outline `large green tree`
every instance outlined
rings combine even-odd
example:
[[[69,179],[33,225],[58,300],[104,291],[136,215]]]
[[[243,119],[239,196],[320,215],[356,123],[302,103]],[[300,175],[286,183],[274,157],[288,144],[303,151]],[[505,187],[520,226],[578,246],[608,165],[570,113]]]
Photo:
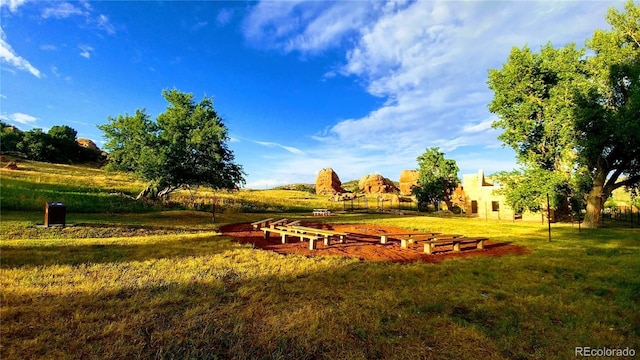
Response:
[[[587,44],[588,52],[572,44],[556,49],[549,43],[537,54],[526,48],[514,48],[502,69],[490,69],[488,83],[495,96],[488,108],[500,117],[492,126],[506,130],[498,137],[516,151],[519,162],[534,174],[544,174],[544,171],[564,174],[567,183],[581,184],[585,193],[586,209],[585,226],[599,227],[602,206],[614,189],[624,186],[637,187],[640,183],[640,50],[640,10],[631,1],[626,4],[626,14],[611,8],[606,18],[612,26],[610,31],[597,30]]]
[[[207,186],[217,189],[233,189],[244,183],[242,167],[234,163],[234,153],[227,147],[228,130],[214,109],[212,99],[205,97],[200,102],[196,103],[193,95],[175,90],[163,90],[162,95],[169,104],[165,112],[159,115],[154,123],[144,110],[137,110],[135,115],[120,115],[114,118],[108,117],[108,123],[99,126],[107,140],[105,147],[109,152],[109,167],[136,172],[143,179],[150,183],[149,189],[155,189],[160,191],[146,191],[151,196],[163,195],[185,186]]]
[[[418,185],[411,190],[421,205],[432,204],[436,206],[440,201],[444,201],[449,209],[452,209],[451,196],[459,184],[459,180],[457,174],[459,170],[455,161],[451,159],[445,159],[444,154],[436,146],[428,149],[421,155],[417,158],[418,164]]]

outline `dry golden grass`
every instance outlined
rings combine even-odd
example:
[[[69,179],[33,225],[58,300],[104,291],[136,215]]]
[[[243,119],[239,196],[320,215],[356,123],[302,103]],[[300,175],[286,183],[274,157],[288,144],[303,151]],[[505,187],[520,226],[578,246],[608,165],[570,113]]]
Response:
[[[0,223],[0,350],[1,359],[361,359],[572,359],[576,346],[640,349],[640,229],[611,226],[600,230],[581,230],[564,223],[553,225],[553,242],[547,242],[546,226],[537,223],[485,221],[455,217],[401,216],[370,214],[343,214],[315,221],[369,223],[400,226],[411,229],[487,236],[496,241],[512,242],[533,249],[528,255],[449,260],[438,264],[398,264],[329,257],[287,256],[240,245],[218,234],[215,227],[228,223],[249,222],[266,217],[299,218],[315,207],[342,207],[305,192],[252,191],[216,195],[244,201],[249,210],[273,209],[265,213],[245,213],[232,209],[219,215],[214,225],[210,213],[191,211],[116,213],[104,209],[115,205],[99,194],[116,189],[135,194],[140,184],[82,167],[39,164],[24,165],[22,173],[1,172],[2,217]],[[33,200],[30,193],[40,193],[44,185],[81,207],[94,207],[94,214],[69,210],[66,229],[38,229],[34,225],[42,222],[42,203],[35,203],[37,212],[26,212],[20,206]],[[19,211],[7,211],[7,201],[12,201]],[[76,189],[67,185],[80,180]]]
[[[239,245],[213,231],[210,219],[177,212],[146,217],[151,227],[161,223],[167,228],[193,226],[202,230],[196,233],[135,237],[21,240],[1,240],[0,285],[2,289],[2,358],[277,358],[296,359],[313,358],[350,359],[389,358],[477,359],[526,358],[564,359],[573,355],[574,346],[640,347],[639,239],[637,229],[609,229],[579,233],[575,227],[554,225],[555,241],[547,243],[545,229],[538,224],[485,222],[476,220],[368,215],[333,216],[332,221],[390,224],[419,229],[446,229],[464,233],[473,231],[533,248],[534,252],[528,255],[446,261],[440,264],[396,264],[329,257],[315,258],[279,254]],[[242,215],[222,215],[219,223],[250,221],[270,214]],[[144,221],[146,215],[114,216],[108,223]]]

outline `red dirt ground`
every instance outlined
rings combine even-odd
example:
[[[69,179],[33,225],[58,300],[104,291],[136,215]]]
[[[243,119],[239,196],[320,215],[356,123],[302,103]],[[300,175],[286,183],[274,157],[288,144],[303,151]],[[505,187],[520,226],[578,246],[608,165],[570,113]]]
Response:
[[[440,262],[446,259],[474,257],[481,256],[499,256],[515,254],[526,254],[532,252],[528,248],[500,242],[485,241],[484,250],[475,249],[475,244],[461,244],[461,252],[452,252],[452,246],[440,246],[436,248],[432,255],[424,254],[422,242],[410,244],[407,249],[401,249],[399,239],[392,234],[419,234],[421,233],[397,227],[383,226],[364,224],[321,224],[308,222],[301,225],[305,226],[328,229],[348,233],[347,242],[342,244],[332,240],[330,246],[325,246],[322,241],[317,241],[317,250],[309,250],[308,241],[301,241],[296,237],[289,237],[286,244],[281,244],[281,237],[277,234],[271,234],[270,239],[264,239],[262,230],[254,231],[249,223],[234,224],[223,226],[220,230],[223,235],[233,237],[235,241],[244,244],[252,244],[259,248],[273,251],[282,254],[300,254],[308,256],[340,256],[371,260],[397,262],[407,262],[422,261],[432,263]],[[387,234],[389,239],[386,245],[380,243],[381,234]]]

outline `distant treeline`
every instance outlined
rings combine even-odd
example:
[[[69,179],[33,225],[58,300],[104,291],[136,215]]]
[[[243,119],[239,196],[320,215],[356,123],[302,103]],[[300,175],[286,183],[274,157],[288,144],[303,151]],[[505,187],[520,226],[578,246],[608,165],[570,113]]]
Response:
[[[31,160],[65,164],[72,163],[104,162],[106,158],[104,154],[93,143],[88,140],[82,145],[78,142],[76,130],[66,125],[60,126],[54,126],[46,133],[39,129],[34,129],[27,131],[22,131],[16,127],[0,121],[0,152],[3,154],[9,154],[16,155]]]

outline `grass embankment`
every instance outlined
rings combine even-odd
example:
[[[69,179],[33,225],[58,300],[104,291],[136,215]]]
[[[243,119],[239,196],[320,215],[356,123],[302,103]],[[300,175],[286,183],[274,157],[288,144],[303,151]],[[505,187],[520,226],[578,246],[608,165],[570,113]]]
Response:
[[[119,172],[106,173],[101,169],[86,166],[51,164],[25,160],[18,161],[19,170],[10,170],[0,167],[0,200],[3,210],[22,210],[35,211],[44,210],[45,202],[63,202],[71,212],[134,212],[149,211],[151,206],[141,201],[135,201],[120,195],[135,196],[144,188],[144,184],[137,180],[130,174]]]
[[[33,227],[43,214],[3,211],[0,244],[0,285],[2,289],[0,353],[3,359],[47,358],[319,358],[550,359],[573,358],[575,346],[640,349],[640,230],[625,228],[578,231],[577,226],[553,225],[553,242],[546,242],[546,227],[535,223],[503,223],[456,218],[378,215],[350,215],[331,217],[324,221],[390,224],[420,230],[480,235],[529,247],[534,251],[527,255],[445,261],[438,264],[398,264],[329,257],[286,256],[237,244],[215,232],[218,225],[270,217],[274,214],[222,214],[214,225],[208,213],[188,211],[154,212],[143,214],[69,214],[70,228],[38,229]],[[297,214],[281,214],[292,219]]]

